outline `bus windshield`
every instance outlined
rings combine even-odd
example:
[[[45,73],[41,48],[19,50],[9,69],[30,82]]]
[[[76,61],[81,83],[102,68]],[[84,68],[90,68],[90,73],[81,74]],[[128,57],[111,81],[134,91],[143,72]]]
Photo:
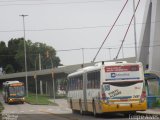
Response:
[[[17,87],[13,86],[15,87],[9,87],[9,90],[10,96],[24,96],[24,86],[15,86]]]

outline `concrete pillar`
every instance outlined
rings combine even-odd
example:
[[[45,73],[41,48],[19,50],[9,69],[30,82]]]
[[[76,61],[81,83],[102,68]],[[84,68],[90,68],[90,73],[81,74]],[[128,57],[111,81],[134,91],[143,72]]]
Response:
[[[40,94],[43,95],[43,84],[41,79],[40,82]]]
[[[46,95],[48,95],[48,85],[46,80]]]

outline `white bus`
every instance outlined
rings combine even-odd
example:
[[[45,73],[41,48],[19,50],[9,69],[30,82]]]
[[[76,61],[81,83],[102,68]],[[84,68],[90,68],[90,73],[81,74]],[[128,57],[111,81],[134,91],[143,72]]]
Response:
[[[143,111],[147,109],[146,94],[144,83],[144,78],[143,67],[141,63],[128,63],[125,61],[121,61],[123,62],[104,62],[95,64],[95,66],[86,67],[68,75],[68,103],[73,112],[77,110],[79,110],[81,114],[85,113],[86,112],[93,112],[94,116],[97,116],[97,114],[112,112],[134,113],[137,111]]]

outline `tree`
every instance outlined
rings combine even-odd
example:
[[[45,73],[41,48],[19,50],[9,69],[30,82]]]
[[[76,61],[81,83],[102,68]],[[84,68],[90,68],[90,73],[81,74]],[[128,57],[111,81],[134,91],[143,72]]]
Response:
[[[5,68],[5,72],[8,73],[14,73],[15,72],[13,66],[10,64],[8,64]]]
[[[41,55],[41,59],[42,69],[51,68],[53,62],[53,67],[56,67],[60,65],[60,61],[59,57],[56,56],[56,52],[54,48],[45,44],[38,42],[34,43],[33,44],[31,40],[27,40],[26,42],[25,40],[26,47],[27,65],[27,69],[28,71],[33,70],[38,70],[39,66],[39,54]],[[8,72],[20,72],[25,71],[25,65],[24,48],[24,39],[22,38],[16,38],[8,41],[8,47],[6,47],[5,42],[1,41],[0,44],[0,67],[6,68],[8,71],[8,68],[12,69],[12,68],[14,69]],[[47,58],[46,53],[48,50],[49,55]]]
[[[22,67],[22,63],[24,63],[24,60],[21,59],[21,61],[17,61],[17,54],[18,56],[21,55],[21,57],[24,52],[23,47],[23,38],[19,38],[17,39],[12,39],[8,41],[8,55],[11,56],[9,60],[8,64],[11,64],[16,72],[21,71],[22,71],[23,65]],[[18,48],[22,47],[21,48],[21,49]],[[20,51],[21,54],[19,54]]]
[[[8,63],[8,56],[9,58],[7,48],[5,42],[1,41],[0,44],[0,67],[5,68],[5,67]]]

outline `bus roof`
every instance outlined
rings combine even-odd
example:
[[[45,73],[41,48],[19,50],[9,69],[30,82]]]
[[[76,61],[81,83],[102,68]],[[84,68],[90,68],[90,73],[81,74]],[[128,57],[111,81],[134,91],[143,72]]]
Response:
[[[2,84],[4,85],[11,85],[9,84],[21,83],[18,81],[7,81]]]
[[[123,64],[127,65],[128,64],[129,65],[134,64],[132,65],[139,64],[141,65],[141,62],[133,63],[129,63],[125,61],[121,61],[111,62],[107,62],[101,61],[103,62],[99,62],[94,65],[95,66],[90,66],[79,69],[76,71],[68,75],[68,77],[82,74],[82,73],[87,72],[93,71],[100,70],[102,66],[115,66],[118,65],[116,66],[121,65],[125,65]]]

